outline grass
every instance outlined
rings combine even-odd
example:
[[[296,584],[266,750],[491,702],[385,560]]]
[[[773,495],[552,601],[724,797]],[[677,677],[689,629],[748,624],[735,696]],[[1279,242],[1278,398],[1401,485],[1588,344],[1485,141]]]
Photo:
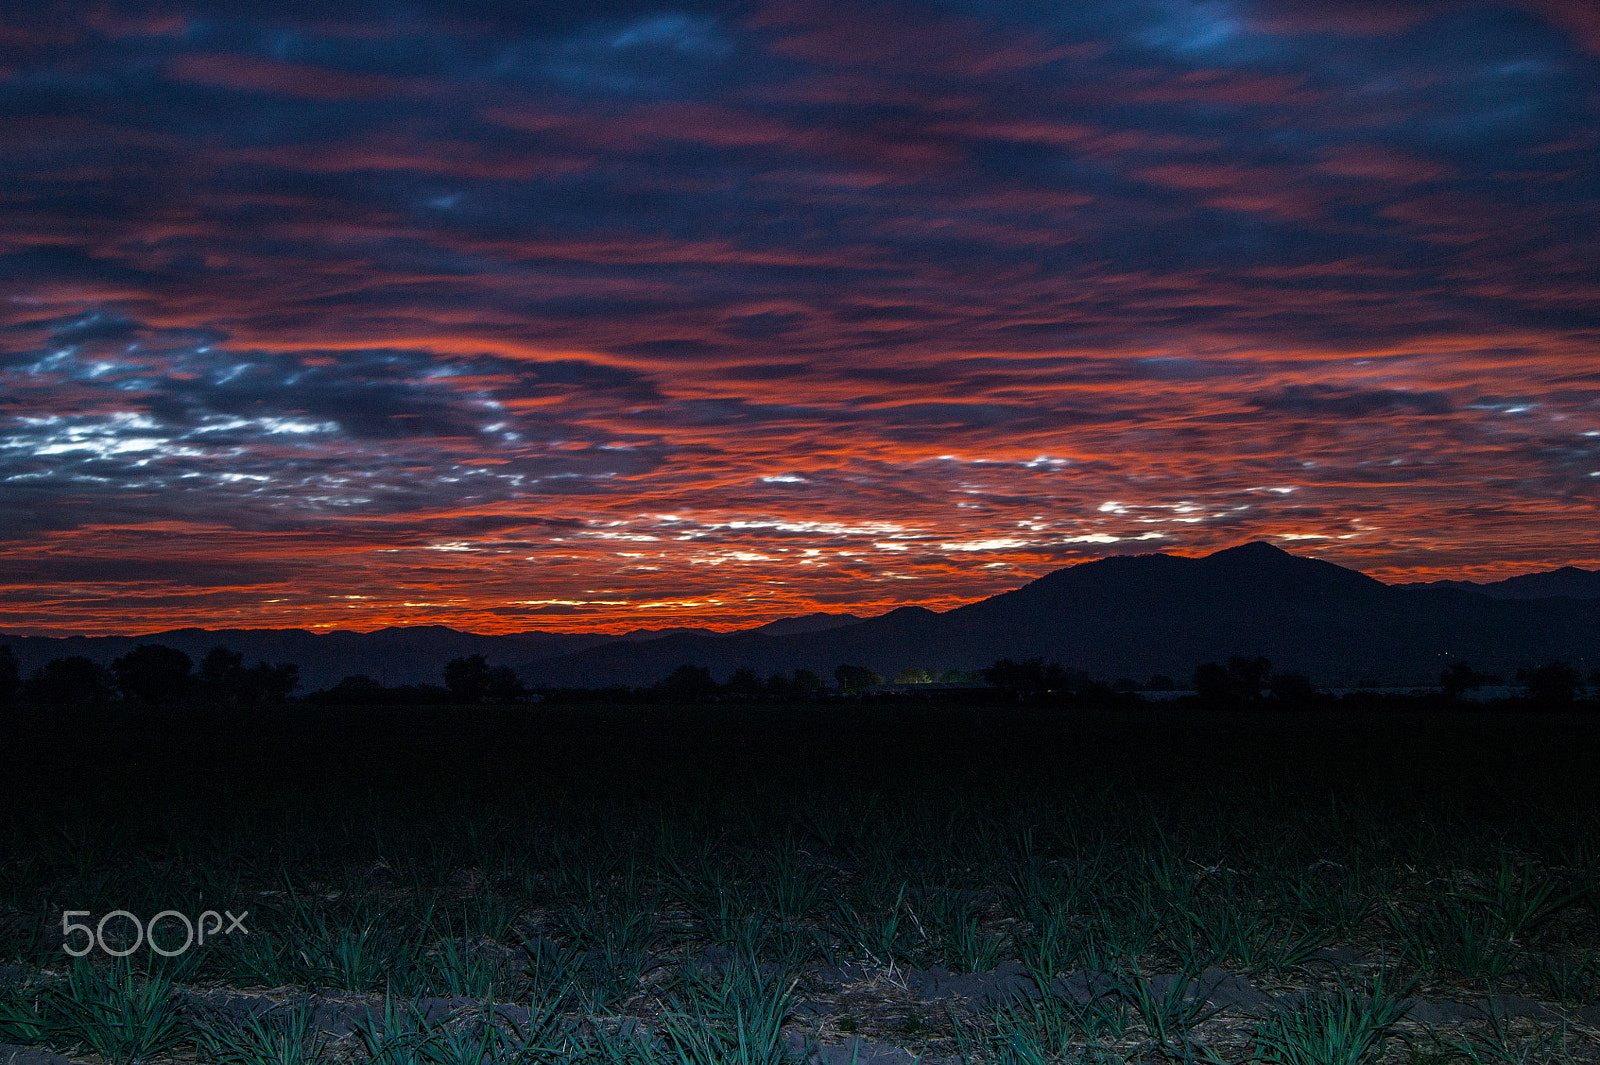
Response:
[[[1407,911],[1392,903],[1387,907],[1389,923],[1404,942],[1411,959],[1422,971],[1437,971],[1498,983],[1526,951],[1527,939],[1583,896],[1582,890],[1563,890],[1556,880],[1528,868],[1514,866],[1509,857],[1502,852],[1493,871],[1485,877],[1453,869],[1446,889],[1422,906]]]
[[[919,953],[917,923],[906,903],[907,884],[903,882],[896,886],[893,898],[886,907],[882,902],[883,896],[869,891],[858,891],[854,902],[838,900],[832,914],[832,926],[838,936],[856,957],[875,966],[892,969],[898,964],[908,963]]]
[[[1600,999],[1600,952],[1592,949],[1575,956],[1548,956],[1535,959],[1529,970],[1535,981],[1535,988],[1554,1002],[1564,1006],[1587,1005]]]
[[[48,1041],[97,1054],[112,1065],[128,1065],[171,1050],[188,1037],[179,1012],[180,1004],[171,982],[162,975],[139,975],[124,958],[105,966],[96,966],[81,958],[73,967],[65,984],[53,989],[47,1001]]]
[[[968,1053],[984,1053],[997,1061],[1027,1065],[1065,1060],[1125,1039],[1131,1025],[1126,1000],[1113,993],[1096,996],[1082,1002],[1060,991],[1054,983],[1042,982],[1043,993],[1003,1004],[992,1011],[979,1026],[977,1037],[964,1040]]]
[[[1387,989],[1380,978],[1365,990],[1343,985],[1333,992],[1312,994],[1292,1008],[1257,1026],[1255,1033],[1257,1059],[1272,1065],[1367,1065],[1378,1060],[1397,1023],[1405,1016],[1409,1005]]]
[[[1390,924],[1403,943],[1406,958],[1423,972],[1448,974],[1468,978],[1481,978],[1493,984],[1508,973],[1515,958],[1514,943],[1496,933],[1497,925],[1492,916],[1457,897],[1430,901],[1409,914],[1391,903],[1388,915]]]
[[[923,953],[955,972],[980,973],[993,970],[1003,956],[1004,941],[998,934],[983,930],[981,923],[981,905],[970,893],[950,888],[922,892],[922,902],[912,911],[921,913],[920,925],[927,942]]]
[[[492,1017],[476,1015],[461,1019],[454,1015],[432,1021],[414,1006],[402,1003],[385,995],[381,1021],[368,1020],[358,1026],[356,1034],[371,1065],[479,1065],[499,1049],[503,1033]]]
[[[0,1041],[87,1050],[128,1065],[175,1051],[242,1065],[242,1056],[295,1065],[324,1053],[288,1012],[194,1023],[176,1010],[175,987],[275,988],[288,1000],[315,992],[390,997],[394,1021],[367,1033],[375,1060],[436,1065],[472,1057],[569,1062],[779,1061],[790,1037],[829,1026],[795,1007],[807,996],[840,992],[776,977],[841,964],[872,990],[829,1006],[863,1037],[929,1048],[969,1047],[975,1063],[1206,1056],[1222,1021],[1182,980],[1153,990],[1144,973],[1197,974],[1210,964],[1309,998],[1256,1028],[1249,1052],[1279,1062],[1362,1062],[1390,1039],[1376,994],[1321,990],[1340,965],[1354,982],[1379,965],[1443,998],[1506,990],[1562,1006],[1592,1003],[1599,984],[1600,789],[1583,769],[1600,756],[1592,722],[1463,720],[1209,714],[1201,716],[859,708],[830,722],[763,712],[756,721],[708,708],[681,712],[452,711],[448,723],[414,712],[271,720],[251,729],[120,741],[144,768],[74,779],[44,730],[31,748],[22,729],[14,800],[0,814],[0,964]],[[124,963],[65,965],[57,933],[61,910],[249,909],[251,935],[222,938],[166,963],[141,950]],[[904,985],[912,968],[982,974],[1018,961],[1047,992],[982,1013],[923,1002]],[[1082,1003],[1058,993],[1055,979],[1083,969],[1111,975],[1119,994]],[[1456,1032],[1442,1051],[1458,1062],[1509,1064],[1489,1034]],[[445,1023],[408,1015],[408,1003],[432,995],[479,1003]],[[485,1008],[499,1000],[533,1011],[521,1030]]]
[[[1504,1018],[1492,1016],[1477,1031],[1436,1036],[1435,1040],[1453,1059],[1476,1065],[1567,1065],[1574,1061],[1570,1032],[1565,1022],[1543,1027],[1532,1026],[1530,1031],[1519,1032]]]
[[[1112,977],[1112,986],[1115,992],[1139,1017],[1142,1026],[1157,1052],[1169,1058],[1188,1060],[1196,1051],[1192,1033],[1198,1026],[1220,1013],[1220,1009],[1209,1006],[1198,985],[1198,970],[1188,967],[1169,979],[1165,991],[1157,992],[1153,985],[1155,981],[1146,978],[1136,969]]]
[[[433,949],[422,961],[421,986],[447,996],[491,999],[507,990],[508,979],[505,965],[488,957],[469,940],[448,936],[439,939]]]
[[[664,1019],[664,1039],[670,1054],[680,1065],[783,1065],[789,1056],[782,1038],[783,1025],[791,1016],[796,979],[767,973],[752,964],[740,963],[727,966],[721,973],[711,977],[693,966],[685,966]]]
[[[55,1028],[49,1013],[49,1005],[53,981],[15,977],[0,982],[0,1042],[27,1045],[43,1044],[54,1034]]]
[[[1373,912],[1375,907],[1372,898],[1360,890],[1356,881],[1358,876],[1332,883],[1324,879],[1313,879],[1289,882],[1287,889],[1300,916],[1312,926],[1325,929],[1332,935],[1348,934],[1360,927]],[[1333,866],[1332,872],[1337,876],[1342,872]]]
[[[214,1018],[196,1025],[197,1047],[205,1059],[220,1065],[320,1065],[326,1057],[328,1038],[315,1028],[311,1010],[303,1003],[297,1006],[251,1015],[245,1018]]]

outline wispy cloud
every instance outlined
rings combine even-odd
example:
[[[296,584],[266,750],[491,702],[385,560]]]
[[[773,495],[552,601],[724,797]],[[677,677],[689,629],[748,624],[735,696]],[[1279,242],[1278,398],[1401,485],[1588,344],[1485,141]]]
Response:
[[[414,5],[404,18],[360,3],[332,15],[285,3],[7,18],[0,30],[0,278],[0,628],[147,629],[185,623],[350,626],[436,621],[483,629],[754,621],[812,609],[954,604],[1106,551],[1202,551],[1260,535],[1386,576],[1486,575],[1600,559],[1591,516],[1600,482],[1600,394],[1595,27],[1582,4],[1163,2],[1146,4],[638,6],[548,15],[490,4]]]

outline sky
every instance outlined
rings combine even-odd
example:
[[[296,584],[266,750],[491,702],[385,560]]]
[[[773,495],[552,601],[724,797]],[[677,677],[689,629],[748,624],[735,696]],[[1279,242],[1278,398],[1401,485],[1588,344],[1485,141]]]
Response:
[[[877,613],[909,603],[944,609],[1109,553],[1201,554],[1257,538],[1392,580],[1487,579],[1600,559],[1600,6],[1584,0],[1484,3],[1300,0],[685,4],[273,0],[204,4],[7,6],[0,18],[0,632],[137,633],[182,626],[352,628],[435,623],[481,632],[745,625],[817,610]]]

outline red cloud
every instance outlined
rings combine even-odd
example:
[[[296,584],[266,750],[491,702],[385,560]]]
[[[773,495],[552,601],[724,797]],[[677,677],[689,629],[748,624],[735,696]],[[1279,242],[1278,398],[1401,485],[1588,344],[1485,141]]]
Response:
[[[173,80],[249,92],[261,92],[313,100],[367,100],[387,98],[412,99],[431,94],[437,87],[421,79],[343,72],[315,66],[266,60],[247,55],[210,53],[186,55],[173,60],[165,68],[166,75]]]

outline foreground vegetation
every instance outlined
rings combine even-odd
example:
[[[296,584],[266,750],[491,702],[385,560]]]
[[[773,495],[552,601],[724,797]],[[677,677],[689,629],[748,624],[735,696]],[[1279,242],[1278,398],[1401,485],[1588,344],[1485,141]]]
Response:
[[[288,707],[271,711],[6,709],[7,800],[0,818],[0,1040],[123,1063],[171,1058],[245,1065],[349,1059],[383,1062],[782,1062],[848,1043],[843,1062],[898,1046],[932,1059],[1003,1063],[1165,1061],[1524,1063],[1595,1058],[1600,965],[1600,738],[1592,715],[1424,711],[1407,702],[1325,712],[1005,707],[863,701],[730,706]],[[165,958],[142,945],[122,960],[64,952],[62,913],[164,912],[247,911],[247,930]],[[1203,990],[1225,972],[1276,998],[1273,1009],[1219,1008]],[[1521,1008],[1477,1018],[1418,1007],[1491,996]],[[127,946],[129,923],[106,924],[107,947]]]

